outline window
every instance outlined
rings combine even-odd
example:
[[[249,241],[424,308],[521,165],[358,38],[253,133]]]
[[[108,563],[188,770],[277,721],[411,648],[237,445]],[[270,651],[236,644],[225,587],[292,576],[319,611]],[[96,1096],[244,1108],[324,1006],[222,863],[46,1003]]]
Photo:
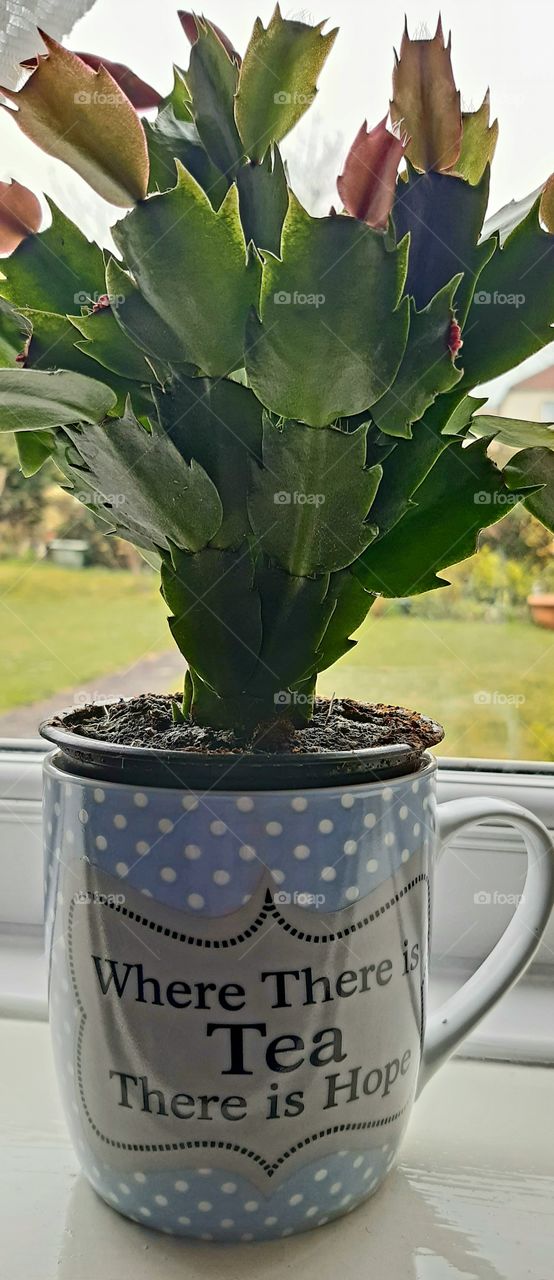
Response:
[[[25,485],[19,475],[13,442],[4,435],[0,442],[0,738],[5,742],[0,757],[0,863],[1,937],[10,949],[24,936],[29,944],[29,1007],[41,1009],[39,830],[40,823],[38,721],[62,707],[115,696],[179,688],[183,674],[181,657],[171,641],[155,575],[132,547],[102,535],[84,506],[56,489],[50,464]],[[443,795],[498,789],[530,805],[554,829],[554,662],[554,540],[519,506],[500,524],[484,530],[476,556],[451,571],[452,586],[407,600],[377,601],[357,638],[359,644],[319,681],[322,694],[405,704],[425,712],[447,725],[440,753],[447,757],[441,781]],[[325,213],[337,199],[334,181],[350,141],[364,118],[377,121],[388,98],[388,64],[384,58],[373,69],[375,12],[353,0],[332,0],[326,11],[343,29],[337,57],[326,72],[319,98],[287,156],[296,184],[312,213]],[[549,118],[551,98],[550,44],[546,39],[533,46],[533,73],[521,101],[521,47],[529,47],[528,15],[513,7],[508,28],[500,0],[490,0],[490,14],[503,24],[503,41],[486,43],[477,3],[468,3],[459,22],[472,21],[483,44],[460,43],[456,53],[458,76],[477,103],[490,76],[503,132],[491,209],[535,187],[544,177],[544,135],[528,129],[528,121]],[[478,914],[469,934],[462,920],[471,920],[476,863],[502,897],[518,894],[523,863],[517,838],[494,828],[463,839],[444,881],[435,935],[436,954],[442,957],[444,982],[478,961],[510,910],[511,901],[498,901],[498,912]],[[174,48],[177,61],[188,56],[171,0],[158,0],[155,24],[133,0],[98,0],[72,33],[72,44],[127,61],[165,92],[166,49]],[[0,133],[8,168],[22,182],[48,192],[92,237],[109,244],[108,213],[69,170],[25,145],[3,112]],[[495,386],[485,387],[491,405],[504,416],[554,421],[554,350],[550,348]],[[395,44],[403,25],[404,4],[393,0],[378,15],[379,49]],[[259,8],[258,0],[244,0],[232,9],[233,35],[243,41]],[[536,992],[552,964],[554,937],[546,938],[533,972]],[[208,15],[225,26],[230,19],[228,0],[211,0]],[[548,1054],[538,1029],[529,1053]],[[495,770],[487,761],[512,762]],[[515,156],[517,160],[517,191],[513,191]]]

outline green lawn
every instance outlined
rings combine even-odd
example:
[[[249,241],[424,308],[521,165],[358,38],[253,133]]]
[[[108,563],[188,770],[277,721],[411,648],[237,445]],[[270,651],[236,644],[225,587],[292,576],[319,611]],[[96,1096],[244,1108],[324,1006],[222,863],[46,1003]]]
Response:
[[[62,688],[91,688],[91,681],[96,677],[129,665],[149,653],[162,651],[172,645],[165,618],[166,611],[159,595],[155,575],[147,573],[133,574],[93,568],[81,572],[44,563],[0,561],[0,712],[50,696]]]
[[[428,620],[395,615],[374,617],[370,614],[358,635],[359,644],[332,669],[320,676],[321,693],[354,696],[361,700],[402,704],[433,716],[447,727],[446,739],[438,750],[446,755],[554,760],[554,633],[521,621],[499,624],[450,620]]]
[[[358,636],[358,646],[320,679],[321,693],[353,696],[361,700],[401,703],[434,716],[449,728],[442,750],[446,754],[554,760],[554,634],[522,622],[502,624],[448,620],[434,621],[387,614],[380,617],[370,616]],[[171,648],[171,641],[155,577],[92,568],[82,572],[41,564],[0,561],[0,712],[47,697],[64,688],[92,688],[94,678],[125,667],[144,656]]]

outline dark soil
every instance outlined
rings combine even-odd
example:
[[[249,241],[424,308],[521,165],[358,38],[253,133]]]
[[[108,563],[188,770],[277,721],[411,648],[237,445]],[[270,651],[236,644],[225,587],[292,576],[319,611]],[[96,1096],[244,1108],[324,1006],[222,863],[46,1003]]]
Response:
[[[81,707],[53,721],[54,725],[82,736],[115,744],[210,755],[225,753],[249,754],[310,753],[324,754],[340,751],[359,751],[364,748],[407,744],[411,755],[418,755],[443,740],[444,730],[440,724],[415,712],[400,707],[364,704],[348,699],[316,699],[314,717],[307,726],[295,729],[285,720],[265,732],[259,730],[256,737],[245,741],[229,731],[201,727],[192,723],[177,725],[172,720],[172,704],[179,696],[146,694],[135,698],[106,704]]]

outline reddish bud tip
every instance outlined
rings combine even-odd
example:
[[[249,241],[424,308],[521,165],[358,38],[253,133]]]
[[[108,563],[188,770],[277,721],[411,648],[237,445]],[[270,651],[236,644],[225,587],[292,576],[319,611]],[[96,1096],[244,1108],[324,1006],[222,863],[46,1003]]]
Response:
[[[447,344],[453,358],[455,359],[459,351],[463,347],[462,332],[459,323],[453,318],[449,327]]]

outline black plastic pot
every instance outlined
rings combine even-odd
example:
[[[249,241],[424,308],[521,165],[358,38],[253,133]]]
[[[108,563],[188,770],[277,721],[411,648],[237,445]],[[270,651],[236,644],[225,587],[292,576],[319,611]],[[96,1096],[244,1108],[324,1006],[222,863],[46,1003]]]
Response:
[[[318,753],[271,753],[241,754],[237,753],[203,754],[174,750],[160,751],[150,748],[114,744],[78,734],[45,720],[40,726],[41,735],[58,748],[57,764],[74,775],[106,781],[171,788],[181,786],[195,790],[283,790],[297,787],[310,788],[352,784],[395,777],[412,772],[429,761],[427,756],[404,744],[359,750]]]

